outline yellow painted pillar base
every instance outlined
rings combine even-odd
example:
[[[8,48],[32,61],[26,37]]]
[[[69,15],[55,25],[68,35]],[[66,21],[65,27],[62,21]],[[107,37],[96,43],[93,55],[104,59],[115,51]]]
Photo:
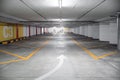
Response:
[[[9,42],[5,41],[1,43],[4,45],[7,45],[8,43]]]
[[[19,41],[17,38],[15,41]]]
[[[10,43],[13,43],[14,41],[15,40],[11,40]]]

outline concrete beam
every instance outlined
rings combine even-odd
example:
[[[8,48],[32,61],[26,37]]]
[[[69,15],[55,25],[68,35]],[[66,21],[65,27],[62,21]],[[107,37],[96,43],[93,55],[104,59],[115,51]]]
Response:
[[[20,21],[20,23],[27,24],[35,24],[40,26],[51,27],[55,26],[58,27],[62,26],[67,27],[79,27],[81,25],[93,23],[97,23],[98,22],[90,21],[61,21],[63,22],[55,21]]]
[[[0,22],[15,23],[19,23],[19,21],[23,20],[26,21],[24,19],[18,18],[4,13],[0,12]]]

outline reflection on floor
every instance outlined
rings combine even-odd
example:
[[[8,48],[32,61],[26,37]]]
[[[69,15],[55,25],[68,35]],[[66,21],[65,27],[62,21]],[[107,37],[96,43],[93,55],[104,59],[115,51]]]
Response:
[[[117,52],[116,46],[112,45],[107,42],[105,42],[86,37],[81,35],[69,34],[57,34],[55,35],[48,34],[44,35],[34,36],[25,40],[16,42],[8,45],[0,45],[0,80],[120,80],[120,55],[118,50]]]

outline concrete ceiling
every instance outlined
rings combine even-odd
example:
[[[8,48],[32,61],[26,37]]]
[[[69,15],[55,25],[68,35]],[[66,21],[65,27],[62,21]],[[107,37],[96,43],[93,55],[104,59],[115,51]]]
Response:
[[[120,11],[120,0],[0,0],[0,13],[15,17],[17,17],[14,19],[17,19],[19,21],[52,21],[59,21],[60,19],[64,21],[95,21],[109,16],[114,15],[119,11]],[[60,7],[61,4],[61,9]],[[6,17],[5,15],[4,17]]]

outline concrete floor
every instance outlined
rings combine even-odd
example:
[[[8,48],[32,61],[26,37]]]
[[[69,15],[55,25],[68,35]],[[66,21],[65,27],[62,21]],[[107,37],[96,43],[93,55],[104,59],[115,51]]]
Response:
[[[52,35],[39,36],[35,36],[28,39],[13,43],[14,44],[4,45],[0,45],[0,80],[120,80],[120,57],[119,50],[118,52],[115,45],[111,45],[107,42],[103,42],[98,40],[96,40],[83,36],[72,34],[63,34],[65,35],[60,34],[62,35],[58,35],[50,36]]]

